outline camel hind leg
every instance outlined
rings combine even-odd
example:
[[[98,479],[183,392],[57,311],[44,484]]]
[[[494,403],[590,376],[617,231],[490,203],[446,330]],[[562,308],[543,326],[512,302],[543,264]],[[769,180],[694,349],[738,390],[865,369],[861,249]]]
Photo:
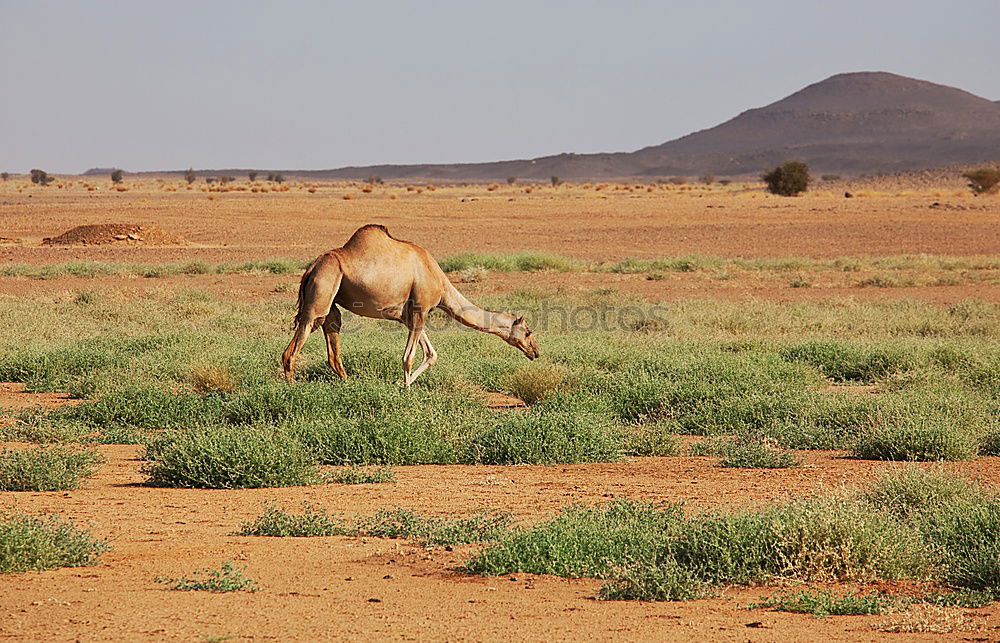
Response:
[[[343,381],[347,381],[348,376],[341,359],[340,342],[340,331],[342,323],[342,315],[335,303],[331,308],[323,324],[323,328],[327,347],[328,363],[333,370]]]
[[[294,378],[295,361],[309,334],[318,327],[326,322],[333,306],[333,302],[342,281],[342,273],[339,261],[336,256],[328,254],[321,257],[305,272],[300,283],[298,298],[298,310],[294,323],[294,333],[290,343],[282,355],[282,365],[285,378],[288,382],[292,382]]]

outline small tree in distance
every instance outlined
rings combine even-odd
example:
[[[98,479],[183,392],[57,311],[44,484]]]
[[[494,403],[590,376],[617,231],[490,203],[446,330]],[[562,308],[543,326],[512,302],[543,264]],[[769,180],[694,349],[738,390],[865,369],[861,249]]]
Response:
[[[2,172],[1,174],[0,172],[0,177],[3,181],[7,181],[10,177],[10,173],[8,172]]]
[[[986,194],[996,192],[1000,183],[1000,170],[993,168],[981,168],[963,173],[962,176],[969,181],[969,186],[975,195]]]
[[[120,169],[116,169],[111,173],[110,177],[113,183],[117,184],[122,183],[123,179],[124,172]]]
[[[549,178],[553,187],[555,187],[559,186],[562,182],[562,180],[557,176],[554,175]]]
[[[196,179],[196,175],[193,168],[188,168],[184,174],[184,178],[188,184],[194,183]]]
[[[32,183],[38,184],[44,186],[46,186],[54,180],[54,177],[49,177],[46,171],[39,169],[31,169],[30,172]]]
[[[247,175],[248,176],[248,180],[251,182],[255,181],[258,175],[258,171],[249,171]]]
[[[806,164],[798,161],[789,161],[777,167],[763,175],[762,179],[766,184],[769,192],[783,196],[795,196],[807,190],[810,180],[809,169]]]
[[[517,176],[510,176],[506,178],[508,185],[513,185],[515,184],[517,180]]]

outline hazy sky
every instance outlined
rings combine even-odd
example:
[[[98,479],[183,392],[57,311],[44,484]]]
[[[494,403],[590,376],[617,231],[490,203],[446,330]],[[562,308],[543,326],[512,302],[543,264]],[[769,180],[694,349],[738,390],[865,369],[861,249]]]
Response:
[[[879,69],[958,87],[993,100],[1000,99],[1000,36],[1000,0],[733,1],[668,2],[502,1],[403,1],[299,2],[0,0],[0,169],[22,172],[36,166],[52,172],[80,172],[92,166],[116,166],[131,170],[240,167],[311,169],[382,163],[461,162],[525,158],[563,152],[629,151],[719,124],[748,108],[761,106],[835,73]]]

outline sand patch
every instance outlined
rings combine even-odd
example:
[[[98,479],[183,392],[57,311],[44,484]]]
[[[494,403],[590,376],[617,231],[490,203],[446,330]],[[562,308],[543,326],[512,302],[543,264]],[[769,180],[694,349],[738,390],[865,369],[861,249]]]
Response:
[[[155,226],[124,223],[112,223],[110,224],[94,224],[77,226],[56,237],[43,239],[42,245],[97,245],[110,244],[172,246],[187,245],[187,241],[181,237],[165,231]]]

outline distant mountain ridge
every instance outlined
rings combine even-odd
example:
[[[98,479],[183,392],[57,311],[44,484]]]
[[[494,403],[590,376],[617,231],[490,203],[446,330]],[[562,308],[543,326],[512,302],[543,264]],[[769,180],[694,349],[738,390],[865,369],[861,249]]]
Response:
[[[513,176],[522,179],[548,180],[553,175],[567,180],[712,174],[721,175],[755,174],[789,159],[806,161],[815,173],[846,173],[892,172],[1000,160],[1000,101],[994,102],[959,89],[884,72],[855,72],[835,75],[763,107],[748,110],[715,127],[630,153],[562,154],[523,160],[454,164],[382,165],[306,171],[287,170],[284,174],[322,178],[362,179],[374,175],[385,179],[500,180]],[[211,172],[235,174],[246,170],[219,170]]]

